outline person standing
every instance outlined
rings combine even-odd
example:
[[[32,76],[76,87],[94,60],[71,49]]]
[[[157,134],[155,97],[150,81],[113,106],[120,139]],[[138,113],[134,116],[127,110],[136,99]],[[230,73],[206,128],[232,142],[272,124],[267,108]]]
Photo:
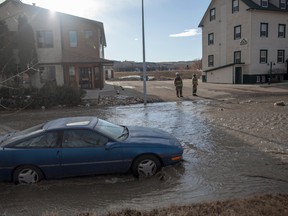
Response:
[[[176,88],[176,93],[177,97],[183,97],[182,93],[183,83],[182,78],[181,78],[179,73],[177,72],[176,71],[176,76],[174,80],[174,84]]]
[[[193,74],[192,80],[193,92],[193,96],[197,96],[197,94],[195,93],[197,93],[198,79],[196,75],[197,74]]]

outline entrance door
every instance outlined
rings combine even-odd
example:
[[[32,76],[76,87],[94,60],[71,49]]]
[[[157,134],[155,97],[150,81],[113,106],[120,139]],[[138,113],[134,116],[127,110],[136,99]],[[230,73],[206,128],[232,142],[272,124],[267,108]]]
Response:
[[[81,88],[86,89],[90,89],[92,88],[91,81],[91,68],[89,67],[81,67],[79,68],[80,74],[80,82]]]
[[[101,84],[101,77],[100,68],[98,67],[94,67],[94,74],[95,84],[95,88],[100,89],[104,88],[103,87]]]
[[[235,70],[235,84],[242,84],[242,68],[240,67],[236,67]]]

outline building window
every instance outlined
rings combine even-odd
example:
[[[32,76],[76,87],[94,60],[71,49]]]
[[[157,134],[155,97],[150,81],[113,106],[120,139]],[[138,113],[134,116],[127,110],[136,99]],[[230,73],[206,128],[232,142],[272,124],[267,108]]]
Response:
[[[278,37],[281,38],[285,38],[286,32],[286,25],[284,24],[279,24],[278,27]]]
[[[216,12],[215,8],[214,8],[210,10],[210,21],[217,19],[216,18]]]
[[[232,13],[239,12],[239,0],[233,0],[232,3]]]
[[[260,50],[260,64],[264,64],[265,63],[266,64],[267,63],[268,51],[269,50]]]
[[[261,0],[261,5],[262,7],[266,7],[267,9],[268,5],[268,0]]]
[[[260,26],[260,37],[268,37],[268,23],[261,23]]]
[[[208,67],[213,67],[214,65],[214,55],[209,55],[208,58]]]
[[[237,51],[235,52],[234,53],[234,63],[241,63],[241,51]]]
[[[234,40],[241,39],[241,26],[239,25],[240,26],[235,26],[234,29]]]
[[[85,36],[86,41],[88,39],[92,39],[93,33],[91,30],[88,30],[84,32]]]
[[[75,67],[73,66],[69,66],[69,81],[72,82],[76,81],[76,76]]]
[[[70,47],[77,47],[77,32],[75,31],[70,31],[69,33],[69,37]]]
[[[88,30],[84,32],[85,42],[87,47],[95,48],[95,46],[93,42],[93,38],[92,40],[93,36],[93,32],[90,30]]]
[[[53,48],[53,32],[51,31],[37,31],[37,40],[38,48]]]
[[[56,71],[55,66],[47,66],[43,67],[40,67],[40,82],[43,83],[52,82],[56,82]]]
[[[266,83],[266,76],[262,76],[262,83]]]
[[[287,9],[288,4],[288,0],[279,0],[279,8],[282,9]]]
[[[278,50],[277,55],[277,63],[284,63],[285,61],[285,50]]]
[[[208,33],[208,45],[213,45],[214,43],[214,33],[210,33],[209,35]]]

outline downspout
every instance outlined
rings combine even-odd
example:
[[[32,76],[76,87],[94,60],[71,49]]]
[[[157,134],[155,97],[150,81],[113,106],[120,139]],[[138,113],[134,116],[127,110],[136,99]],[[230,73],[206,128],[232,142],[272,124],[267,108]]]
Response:
[[[235,84],[235,64],[233,65],[232,78],[232,84]]]
[[[286,59],[287,72],[287,80],[288,78],[288,59]]]

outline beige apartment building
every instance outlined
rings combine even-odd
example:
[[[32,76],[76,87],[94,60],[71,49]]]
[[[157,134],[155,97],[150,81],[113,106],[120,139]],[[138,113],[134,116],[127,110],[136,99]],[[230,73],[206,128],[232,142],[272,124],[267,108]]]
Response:
[[[38,58],[38,64],[32,67],[37,68],[29,76],[29,81],[31,85],[39,88],[48,82],[56,82],[58,86],[66,85],[89,89],[93,88],[102,89],[104,86],[105,73],[104,75],[104,67],[112,65],[114,63],[104,58],[104,47],[106,47],[106,42],[103,23],[66,14],[52,11],[32,5],[25,4],[18,0],[7,0],[0,5],[0,20],[4,21],[8,27],[10,32],[16,32],[18,28],[18,17],[26,17],[34,32],[36,50]]]
[[[247,84],[264,83],[277,82],[288,79],[288,36],[287,32],[288,22],[288,0],[212,0],[199,25],[202,29],[203,63],[203,80],[207,82],[214,83]]]

